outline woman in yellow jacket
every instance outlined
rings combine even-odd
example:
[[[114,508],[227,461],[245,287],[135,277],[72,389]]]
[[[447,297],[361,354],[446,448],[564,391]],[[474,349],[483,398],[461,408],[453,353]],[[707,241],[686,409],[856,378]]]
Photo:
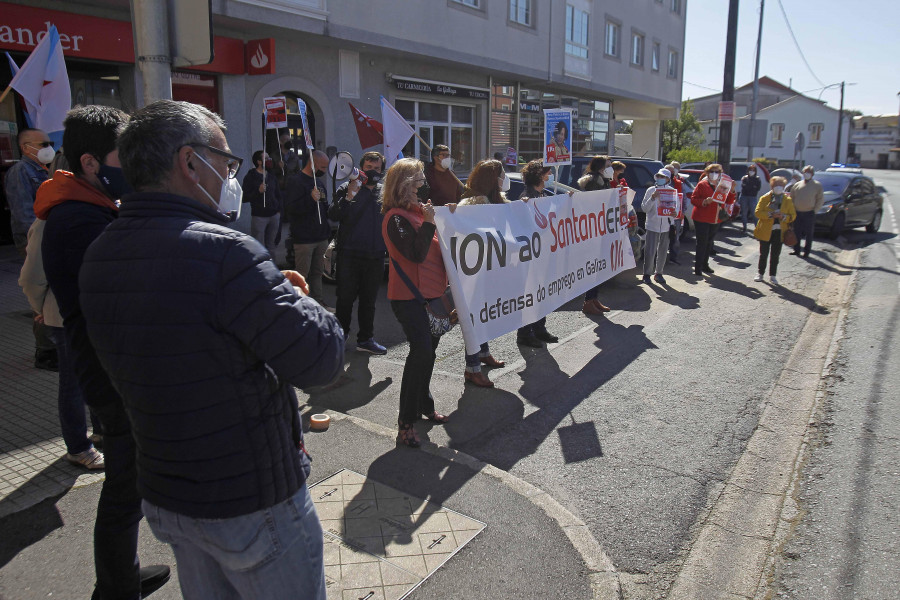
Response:
[[[755,228],[754,235],[760,242],[760,256],[758,266],[758,272],[753,280],[758,282],[763,280],[767,260],[769,260],[769,268],[770,282],[774,285],[778,285],[776,274],[781,251],[784,231],[796,218],[796,212],[791,199],[784,191],[786,179],[782,177],[776,176],[770,179],[771,191],[765,194],[759,199],[755,212],[758,221]]]

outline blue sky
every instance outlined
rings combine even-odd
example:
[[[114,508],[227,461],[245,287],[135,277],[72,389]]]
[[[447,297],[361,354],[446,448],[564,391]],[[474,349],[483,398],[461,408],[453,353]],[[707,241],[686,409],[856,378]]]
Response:
[[[817,80],[804,63],[794,44],[777,0],[765,0],[760,76],[768,76],[809,96],[818,97],[823,85],[844,82],[857,84],[845,87],[845,108],[861,110],[865,114],[897,114],[900,103],[900,34],[900,2],[896,0],[781,0],[796,38]],[[702,97],[722,90],[728,6],[728,0],[686,0],[687,12],[683,99]],[[735,87],[752,81],[755,67],[755,49],[759,18],[759,0],[741,0],[738,21],[737,58],[735,76]],[[835,109],[840,105],[840,87],[836,86],[823,91],[821,98]]]

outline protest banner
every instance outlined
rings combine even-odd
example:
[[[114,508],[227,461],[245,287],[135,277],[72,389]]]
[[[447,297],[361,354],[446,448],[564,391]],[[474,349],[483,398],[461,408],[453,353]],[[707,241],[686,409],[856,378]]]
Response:
[[[634,267],[635,263],[627,228],[620,224],[619,190],[603,190],[536,198],[529,201],[493,205],[459,206],[451,213],[449,207],[436,207],[435,220],[442,252],[467,351],[476,353],[480,344],[534,322],[618,273]]]
[[[679,213],[679,207],[678,192],[673,188],[657,189],[658,196],[657,209],[659,216],[676,218]]]
[[[264,98],[265,116],[265,125],[266,129],[277,129],[287,127],[287,102],[285,97],[270,97]]]
[[[572,161],[571,151],[572,143],[572,109],[544,109],[544,151],[543,162],[545,166],[555,166],[570,165]]]

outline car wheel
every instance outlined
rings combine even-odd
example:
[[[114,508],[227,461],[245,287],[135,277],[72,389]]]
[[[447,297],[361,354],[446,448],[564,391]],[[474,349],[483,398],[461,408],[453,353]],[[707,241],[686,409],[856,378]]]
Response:
[[[879,229],[881,224],[882,216],[882,211],[878,210],[873,217],[871,223],[866,226],[866,231],[869,233],[876,233]]]
[[[835,218],[830,228],[828,236],[831,239],[836,239],[842,232],[844,228],[845,222],[845,215],[841,213],[835,216]]]

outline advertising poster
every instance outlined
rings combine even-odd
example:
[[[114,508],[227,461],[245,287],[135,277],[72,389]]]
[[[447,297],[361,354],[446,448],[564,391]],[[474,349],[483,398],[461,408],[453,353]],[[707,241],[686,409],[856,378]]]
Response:
[[[275,129],[287,127],[287,103],[285,97],[270,97],[264,99],[266,125],[266,129]]]
[[[572,131],[572,109],[544,109],[544,151],[543,162],[545,166],[571,165]]]
[[[622,225],[619,190],[613,189],[536,198],[525,202],[491,205],[458,206],[453,213],[446,207],[435,208],[435,219],[444,263],[446,268],[468,353],[477,351],[481,343],[498,337],[535,321],[618,273],[636,266],[627,228]]]

